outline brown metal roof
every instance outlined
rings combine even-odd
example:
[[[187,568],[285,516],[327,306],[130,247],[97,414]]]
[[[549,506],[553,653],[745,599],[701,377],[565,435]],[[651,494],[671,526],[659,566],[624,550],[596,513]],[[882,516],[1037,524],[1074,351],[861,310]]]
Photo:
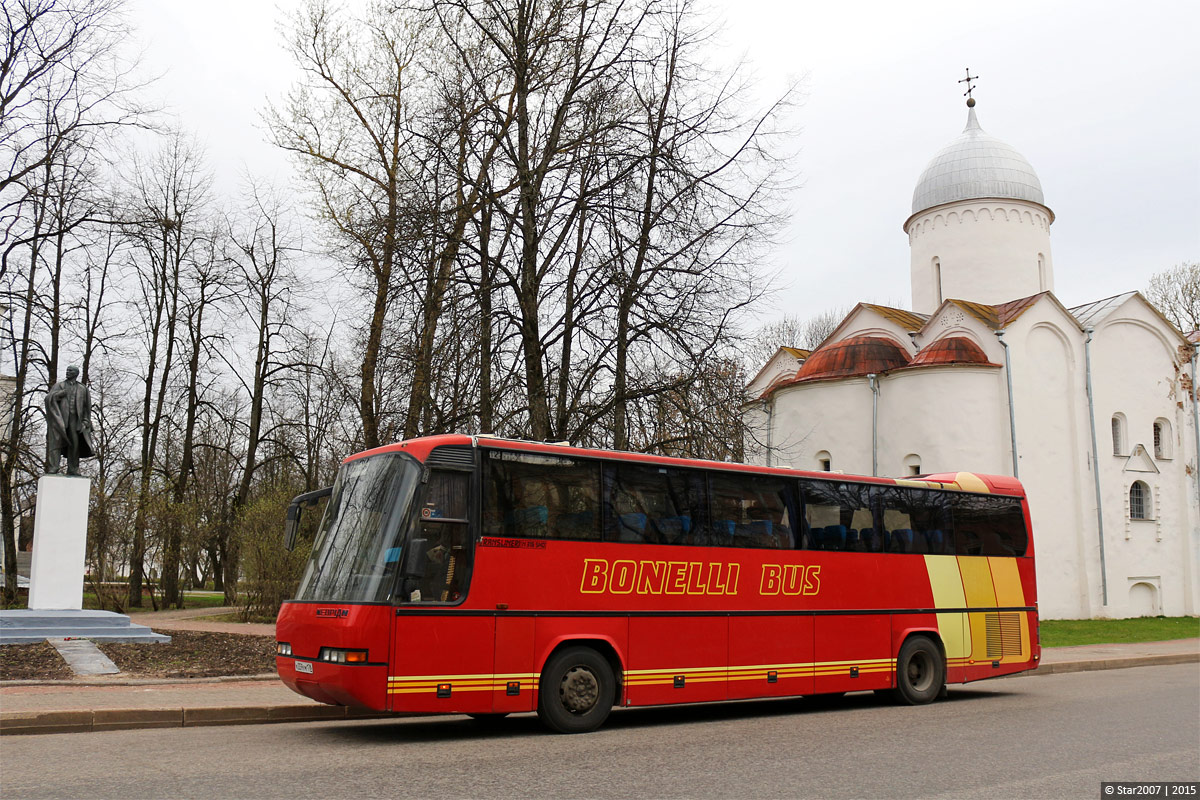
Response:
[[[951,336],[934,341],[920,350],[907,366],[912,367],[957,364],[970,364],[997,367],[1001,365],[990,362],[984,352],[976,343],[965,337]]]
[[[813,352],[789,383],[795,383],[865,375],[884,372],[904,366],[909,362],[907,352],[899,343],[889,337],[877,336],[853,336],[821,347]]]
[[[1031,296],[996,305],[990,305],[957,299],[949,299],[948,301],[979,319],[994,330],[1004,329],[1049,292],[1042,292]]]
[[[871,310],[888,320],[893,322],[909,332],[918,332],[928,320],[928,316],[901,309],[873,304],[863,303],[860,306]]]

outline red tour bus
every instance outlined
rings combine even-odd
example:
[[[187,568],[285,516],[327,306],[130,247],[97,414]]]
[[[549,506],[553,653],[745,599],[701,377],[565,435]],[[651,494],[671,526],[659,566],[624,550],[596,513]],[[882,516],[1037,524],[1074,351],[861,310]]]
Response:
[[[299,506],[330,495],[297,596],[282,606],[277,623],[277,670],[288,687],[318,701],[383,711],[466,714],[482,718],[535,710],[546,725],[560,732],[589,732],[604,722],[613,707],[827,694],[865,690],[888,691],[901,703],[922,704],[938,698],[946,686],[1034,669],[1040,660],[1033,547],[1027,502],[1017,479],[961,473],[895,480],[679,459],[465,435],[442,435],[388,445],[346,458],[332,488],[298,497],[289,508],[289,537],[294,537]]]

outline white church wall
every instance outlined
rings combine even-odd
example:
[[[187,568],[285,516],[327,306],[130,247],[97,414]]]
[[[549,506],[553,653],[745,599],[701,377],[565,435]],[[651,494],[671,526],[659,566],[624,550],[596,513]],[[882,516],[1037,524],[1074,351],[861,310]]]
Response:
[[[1023,314],[1004,334],[1010,348],[1019,475],[1029,500],[1036,547],[1040,614],[1047,618],[1078,618],[1091,616],[1100,598],[1088,577],[1099,575],[1099,547],[1094,512],[1089,520],[1089,506],[1084,499],[1091,490],[1085,388],[1082,373],[1082,338],[1075,323],[1055,305],[1046,301]]]
[[[833,471],[869,475],[871,471],[871,412],[872,394],[866,377],[804,383],[781,389],[775,393],[775,405],[772,417],[772,465],[807,470],[821,470],[822,466],[817,458],[818,453],[828,453]]]
[[[913,311],[930,314],[946,299],[957,298],[988,304],[996,304],[1054,289],[1049,230],[1051,221],[1046,209],[1036,204],[1015,200],[971,200],[936,207],[914,217],[907,224],[910,246]]]
[[[920,456],[920,469],[922,473],[964,471],[995,474],[1009,474],[1007,421],[998,388],[1002,381],[1001,372],[993,367],[960,366],[897,370],[884,377],[880,382],[879,445],[879,471],[881,476],[902,477],[907,474],[905,458],[912,455]]]
[[[1093,366],[1106,542],[1114,554],[1108,562],[1110,612],[1117,617],[1145,610],[1137,583],[1155,586],[1159,611],[1168,615],[1194,614],[1198,609],[1195,488],[1185,466],[1194,459],[1194,442],[1186,442],[1177,432],[1192,430],[1179,373],[1188,366],[1180,357],[1178,338],[1136,299],[1109,316],[1095,331],[1093,342]],[[1147,519],[1131,519],[1129,492],[1134,481],[1141,481],[1149,491]],[[1161,419],[1170,423],[1170,448],[1155,458],[1153,423]],[[1116,414],[1124,416],[1123,436],[1115,453],[1111,422]]]

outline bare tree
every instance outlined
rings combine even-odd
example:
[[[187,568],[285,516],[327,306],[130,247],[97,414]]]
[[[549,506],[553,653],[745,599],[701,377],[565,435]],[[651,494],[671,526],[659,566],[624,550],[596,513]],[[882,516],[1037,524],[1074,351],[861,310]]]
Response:
[[[145,561],[148,506],[154,491],[152,481],[164,418],[164,412],[180,339],[180,305],[184,301],[181,280],[188,263],[198,255],[197,250],[212,230],[204,218],[209,179],[202,169],[200,152],[180,134],[175,134],[145,164],[141,164],[134,178],[134,196],[131,201],[129,235],[137,243],[132,253],[141,296],[132,303],[139,317],[144,358],[141,362],[142,374],[138,500],[131,553],[128,606],[141,607]]]
[[[421,95],[411,82],[419,75],[418,56],[428,45],[423,20],[394,13],[381,4],[372,4],[361,19],[346,20],[324,0],[312,0],[294,18],[287,46],[307,78],[291,91],[283,108],[270,108],[267,117],[275,144],[294,155],[303,178],[317,199],[320,217],[328,226],[343,263],[368,277],[367,291],[371,299],[360,366],[358,401],[365,447],[375,447],[381,442],[379,363],[386,318],[401,267],[403,242],[422,221],[412,207],[417,175],[412,147],[420,142],[413,134],[412,117]]]
[[[73,235],[92,219],[92,169],[106,135],[125,125],[141,122],[144,110],[137,106],[131,64],[120,57],[127,30],[117,1],[100,0],[12,0],[0,8],[0,286],[17,322],[11,355],[16,382],[11,425],[0,445],[0,528],[5,550],[5,601],[16,600],[15,524],[22,503],[27,502],[42,459],[33,453],[38,409],[27,399],[56,372],[63,310],[62,286],[68,257],[78,245]]]
[[[215,529],[215,540],[210,545],[214,555],[214,573],[219,576],[228,601],[233,601],[233,583],[223,581],[224,575],[236,573],[237,555],[234,528],[250,498],[258,471],[263,464],[263,444],[278,439],[284,421],[267,413],[270,397],[294,370],[308,368],[299,349],[301,335],[295,326],[300,312],[298,280],[292,260],[300,249],[290,210],[275,192],[250,182],[242,210],[225,222],[228,233],[227,257],[234,267],[234,297],[250,338],[252,361],[248,371],[226,359],[248,402],[237,426],[244,434],[243,454],[231,504]],[[277,458],[284,451],[276,447]]]
[[[1153,275],[1145,292],[1146,298],[1174,325],[1184,333],[1200,330],[1200,262],[1182,262],[1176,266]]]

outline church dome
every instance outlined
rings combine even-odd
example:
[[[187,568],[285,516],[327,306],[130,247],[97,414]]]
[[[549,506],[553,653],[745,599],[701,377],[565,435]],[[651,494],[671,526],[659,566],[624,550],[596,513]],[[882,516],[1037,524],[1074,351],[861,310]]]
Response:
[[[909,360],[906,350],[897,342],[889,337],[864,335],[847,338],[822,347],[812,353],[797,372],[792,382],[799,382],[859,376],[880,373],[905,366]]]
[[[960,336],[950,336],[939,339],[920,350],[907,366],[912,367],[958,364],[972,364],[988,366],[1000,366],[990,362],[981,348],[968,338]]]
[[[935,155],[921,175],[913,194],[912,215],[936,206],[956,201],[989,198],[999,198],[1023,200],[1045,205],[1040,181],[1030,163],[1012,147],[982,131],[973,106],[969,108],[967,124],[963,132]]]

